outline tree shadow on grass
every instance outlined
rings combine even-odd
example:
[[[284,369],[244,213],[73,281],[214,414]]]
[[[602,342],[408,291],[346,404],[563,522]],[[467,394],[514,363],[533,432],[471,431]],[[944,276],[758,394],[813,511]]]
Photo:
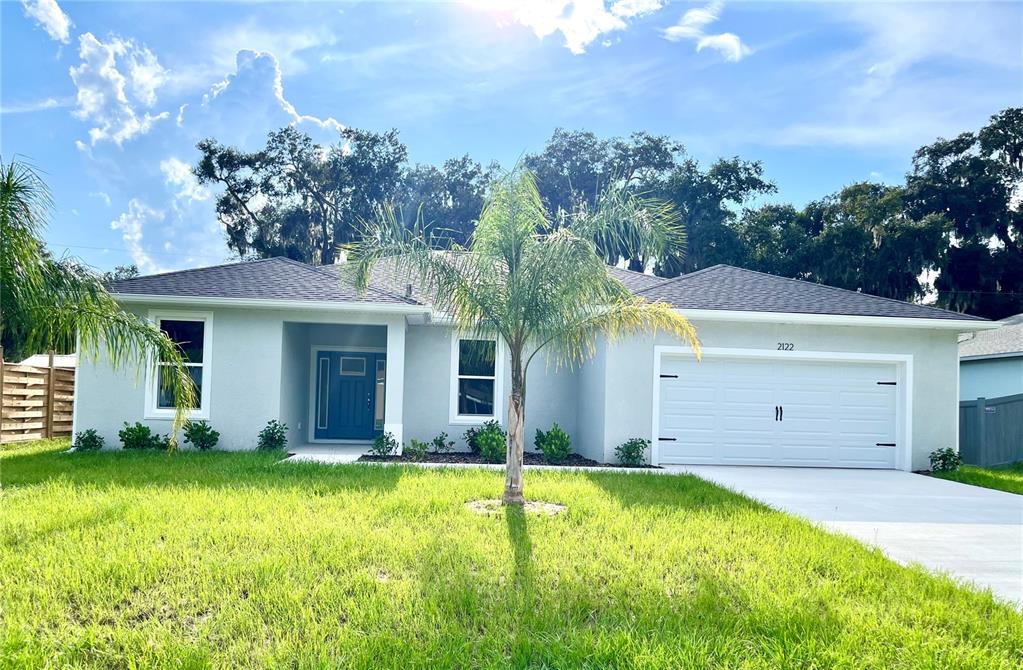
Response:
[[[643,508],[660,507],[664,508],[712,511],[723,514],[754,510],[766,511],[771,508],[749,498],[690,474],[651,474],[643,473],[631,474],[588,472],[585,477],[625,508]]]

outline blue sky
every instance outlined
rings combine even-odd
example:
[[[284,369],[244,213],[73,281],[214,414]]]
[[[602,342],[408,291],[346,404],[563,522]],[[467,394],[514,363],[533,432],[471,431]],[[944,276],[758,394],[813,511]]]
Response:
[[[513,163],[522,153],[539,150],[555,128],[588,129],[606,137],[641,130],[673,136],[701,161],[733,155],[761,161],[780,192],[769,200],[804,203],[859,180],[900,181],[917,146],[979,126],[1001,108],[1023,104],[1023,3],[668,2],[660,0],[511,0],[324,3],[63,2],[32,0],[0,3],[0,155],[29,161],[45,174],[57,206],[46,240],[57,254],[72,253],[101,270],[133,261],[145,272],[213,264],[228,258],[209,191],[197,186],[187,169],[196,159],[195,143],[207,135],[248,148],[260,147],[268,130],[293,122],[321,141],[331,141],[340,126],[399,130],[414,162],[436,163],[466,153],[483,162]]]

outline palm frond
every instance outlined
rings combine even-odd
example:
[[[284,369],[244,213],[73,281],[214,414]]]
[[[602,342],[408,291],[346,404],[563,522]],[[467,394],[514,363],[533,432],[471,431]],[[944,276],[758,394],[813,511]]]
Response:
[[[7,326],[20,337],[28,348],[38,351],[51,348],[69,351],[78,340],[80,356],[95,360],[101,351],[116,370],[134,364],[138,365],[155,359],[168,363],[172,374],[163,377],[163,382],[174,395],[176,407],[171,443],[176,446],[176,434],[186,419],[188,408],[195,405],[195,390],[178,346],[153,324],[122,309],[106,290],[100,278],[88,268],[72,259],[54,259],[39,239],[53,205],[46,185],[30,167],[13,162],[0,165],[0,335]]]
[[[685,229],[681,224],[679,214],[671,202],[651,197],[645,193],[635,191],[627,180],[613,180],[606,190],[598,196],[595,209],[590,209],[583,207],[571,216],[569,226],[579,236],[593,241],[602,254],[611,254],[610,262],[615,262],[619,256],[628,255],[637,256],[644,260],[661,256],[667,253],[684,254],[686,243]]]
[[[650,302],[640,297],[632,297],[606,306],[596,306],[582,311],[575,320],[564,323],[560,329],[551,333],[547,340],[539,343],[527,359],[527,363],[540,351],[547,347],[550,351],[548,357],[557,365],[579,365],[594,356],[600,336],[615,343],[625,336],[646,333],[666,332],[691,347],[698,360],[701,356],[701,344],[695,326],[672,306],[664,302]]]

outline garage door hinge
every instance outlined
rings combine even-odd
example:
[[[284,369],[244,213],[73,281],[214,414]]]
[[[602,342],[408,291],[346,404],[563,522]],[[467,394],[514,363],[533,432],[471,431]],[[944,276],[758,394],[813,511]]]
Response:
[[[897,385],[897,382],[891,381],[878,381],[877,384],[880,385],[893,385],[891,386]]]
[[[667,437],[660,437],[659,436],[658,441],[677,441],[677,438]]]
[[[668,378],[677,379],[678,375],[661,374],[659,378]]]
[[[896,443],[876,443],[876,446],[887,447],[896,447]]]

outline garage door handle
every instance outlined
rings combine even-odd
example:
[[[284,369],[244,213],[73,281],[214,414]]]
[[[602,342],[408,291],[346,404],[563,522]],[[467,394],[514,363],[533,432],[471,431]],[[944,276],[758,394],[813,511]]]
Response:
[[[779,406],[779,420],[782,421],[784,420],[784,410],[783,406]]]
[[[774,407],[775,411],[775,421],[777,422],[779,419],[779,406],[776,406]]]

